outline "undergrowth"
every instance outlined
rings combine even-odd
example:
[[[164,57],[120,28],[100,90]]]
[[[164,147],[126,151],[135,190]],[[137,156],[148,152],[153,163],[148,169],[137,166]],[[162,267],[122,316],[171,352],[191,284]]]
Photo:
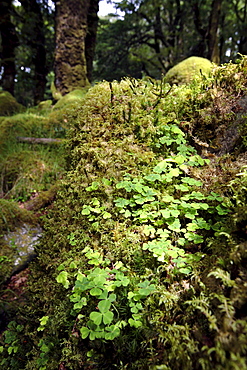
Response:
[[[246,57],[239,64],[220,67],[208,80],[200,79],[191,84],[177,87],[155,81],[126,79],[118,83],[101,83],[92,87],[82,101],[67,112],[68,130],[66,146],[66,175],[61,181],[56,202],[45,217],[45,234],[37,248],[38,258],[32,263],[28,292],[28,303],[4,333],[0,349],[2,356],[1,365],[8,369],[54,369],[59,367],[69,369],[148,369],[152,370],[175,369],[233,369],[246,368],[246,303],[246,197],[247,173],[237,155],[244,153],[244,141],[234,148],[234,171],[230,170],[232,162],[209,155],[212,138],[207,141],[207,135],[195,135],[195,127],[208,125],[210,115],[213,122],[219,122],[219,116],[212,116],[216,96],[227,83],[232,87],[228,91],[234,101],[245,93],[245,75]],[[209,178],[214,168],[218,169],[217,185]],[[226,93],[222,99],[218,95],[217,104],[223,106]]]

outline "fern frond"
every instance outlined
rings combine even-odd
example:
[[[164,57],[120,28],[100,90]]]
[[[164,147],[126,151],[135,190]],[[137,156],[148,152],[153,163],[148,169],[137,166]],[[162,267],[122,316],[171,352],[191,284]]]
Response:
[[[213,276],[217,279],[220,279],[226,287],[233,287],[235,285],[235,281],[233,280],[231,280],[230,273],[227,271],[222,270],[221,268],[217,268],[217,269],[213,271],[208,274],[208,277]]]

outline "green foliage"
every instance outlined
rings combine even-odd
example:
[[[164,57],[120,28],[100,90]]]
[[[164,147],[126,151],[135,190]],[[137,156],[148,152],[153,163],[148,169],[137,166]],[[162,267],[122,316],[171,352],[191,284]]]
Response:
[[[2,346],[0,346],[0,363],[3,368],[6,368],[11,369],[18,365],[18,361],[15,360],[13,355],[14,355],[21,351],[21,340],[19,334],[23,333],[23,326],[18,324],[14,321],[11,321],[8,325],[7,329],[4,333],[4,342]]]
[[[146,280],[137,284],[137,276],[135,278],[128,276],[128,269],[124,267],[121,262],[117,262],[113,268],[105,267],[100,267],[111,264],[109,259],[104,260],[101,254],[87,247],[83,251],[88,260],[87,264],[96,266],[87,271],[83,275],[80,271],[76,273],[76,280],[69,298],[73,304],[72,317],[76,314],[78,320],[86,325],[79,328],[82,340],[88,337],[92,340],[100,339],[113,340],[120,335],[121,329],[125,328],[128,324],[132,327],[137,328],[143,326],[142,317],[140,311],[144,310],[141,301],[151,294],[155,289],[155,285]],[[63,269],[56,278],[57,282],[62,284],[66,290],[70,285],[67,271]],[[130,318],[122,317],[118,309],[123,309],[122,304],[124,297],[128,298],[125,311],[129,311]],[[70,263],[69,267],[72,269],[77,269],[76,263]],[[58,267],[58,271],[64,268],[64,264]],[[96,307],[97,311],[92,311],[90,307]],[[117,319],[114,314],[114,310],[117,315]],[[83,314],[79,314],[82,310]]]
[[[216,39],[216,43],[220,44],[220,51],[217,52],[220,63],[225,63],[237,59],[237,52],[246,53],[246,48],[244,38],[245,16],[245,8],[240,0],[237,4],[231,0],[227,4],[218,3],[221,15],[219,20],[211,23],[212,15],[215,15],[214,3],[207,1],[200,3],[173,2],[169,1],[155,2],[149,0],[143,1],[130,1],[122,0],[115,5],[123,12],[124,16],[110,16],[100,19],[94,71],[96,80],[119,80],[124,76],[131,76],[137,78],[146,75],[159,78],[182,60],[193,55],[203,57],[197,59],[205,61],[212,53],[209,34],[214,32],[212,26],[216,27],[220,35],[220,41]]]
[[[37,96],[39,101],[45,99],[51,99],[50,82],[50,75],[53,68],[55,40],[54,35],[55,30],[54,23],[54,9],[47,2],[35,3],[27,2],[21,4],[20,2],[14,4],[14,9],[12,13],[12,18],[18,34],[19,44],[15,49],[16,80],[15,83],[15,95],[18,101],[25,105],[30,107],[37,103]],[[47,85],[45,85],[47,79]]]
[[[99,22],[97,36],[93,74],[93,78],[95,81],[110,80],[118,80],[127,76],[131,76],[135,78],[142,78],[142,66],[141,61],[136,60],[129,52],[128,47],[128,41],[129,43],[133,32],[133,23],[122,19],[117,19],[117,17],[110,17],[108,18],[100,19]]]

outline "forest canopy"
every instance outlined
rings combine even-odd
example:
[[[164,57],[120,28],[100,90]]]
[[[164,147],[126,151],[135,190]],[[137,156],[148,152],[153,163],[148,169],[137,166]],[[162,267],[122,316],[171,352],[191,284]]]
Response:
[[[0,3],[1,18],[0,23],[1,44],[0,48],[1,76],[1,87],[15,96],[19,102],[25,105],[33,105],[51,96],[50,85],[54,81],[56,88],[62,95],[72,90],[104,79],[110,81],[127,76],[138,78],[148,76],[158,79],[177,63],[191,56],[203,57],[218,64],[224,63],[235,59],[238,53],[247,54],[246,23],[247,0],[213,0],[163,1],[137,0],[116,2],[115,7],[122,11],[123,16],[112,14],[98,19],[98,0],[73,0],[65,1],[27,0],[17,1],[7,0]]]

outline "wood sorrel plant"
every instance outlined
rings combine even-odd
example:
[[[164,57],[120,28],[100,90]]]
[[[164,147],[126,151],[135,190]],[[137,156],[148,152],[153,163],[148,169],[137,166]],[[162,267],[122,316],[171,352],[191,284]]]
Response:
[[[173,266],[173,273],[188,274],[192,271],[193,263],[200,260],[202,256],[199,246],[204,243],[208,231],[212,230],[217,232],[219,227],[218,218],[228,213],[227,205],[221,196],[213,192],[205,195],[201,190],[202,182],[189,176],[190,167],[202,166],[209,161],[194,153],[194,149],[187,144],[183,132],[175,124],[165,125],[161,131],[165,135],[160,137],[158,146],[166,145],[165,153],[171,147],[177,154],[173,153],[157,163],[149,173],[141,177],[133,177],[128,174],[116,185],[116,189],[123,195],[114,200],[120,218],[125,219],[140,227],[141,233],[145,235],[145,240],[141,241],[142,249],[151,252],[159,262],[168,264]],[[100,219],[108,219],[113,217],[97,198],[92,198],[88,204],[83,206],[81,214],[87,217],[94,227],[100,226]],[[86,190],[90,192],[96,192],[101,186],[100,182],[94,182]],[[188,252],[189,248],[198,250],[194,253]],[[103,179],[102,187],[107,179]]]
[[[228,212],[227,205],[223,202],[223,198],[217,194],[212,192],[208,195],[203,194],[200,190],[201,182],[191,177],[187,176],[189,166],[204,164],[204,160],[198,156],[192,156],[189,158],[180,154],[160,161],[149,174],[139,178],[132,178],[128,175],[120,182],[115,186],[122,191],[126,197],[120,197],[115,200],[115,205],[124,218],[130,219],[135,223],[142,226],[142,231],[148,240],[142,244],[142,248],[149,251],[161,262],[173,265],[173,273],[189,274],[192,270],[193,262],[200,260],[202,256],[202,252],[189,253],[185,250],[190,246],[203,243],[205,239],[204,235],[206,231],[212,229],[217,231],[217,226],[209,216],[212,214],[219,216],[225,216]],[[217,207],[214,202],[218,203]]]
[[[91,340],[100,339],[112,340],[119,336],[121,329],[128,325],[135,328],[140,328],[143,324],[142,313],[143,309],[142,300],[151,294],[155,289],[155,285],[146,280],[138,282],[135,287],[132,279],[126,274],[127,270],[121,262],[117,262],[112,268],[108,267],[110,261],[103,258],[99,252],[95,251],[87,246],[83,251],[88,260],[88,264],[95,266],[83,273],[78,269],[75,262],[70,262],[69,268],[78,270],[75,274],[76,280],[69,297],[70,301],[73,302],[73,309],[70,314],[77,316],[77,320],[84,324],[79,329],[82,340],[88,337]],[[57,268],[61,271],[57,277],[57,282],[62,284],[68,290],[71,285],[68,272],[66,271],[64,263]],[[118,307],[123,297],[127,297],[127,304],[129,313],[128,316],[121,319]]]

